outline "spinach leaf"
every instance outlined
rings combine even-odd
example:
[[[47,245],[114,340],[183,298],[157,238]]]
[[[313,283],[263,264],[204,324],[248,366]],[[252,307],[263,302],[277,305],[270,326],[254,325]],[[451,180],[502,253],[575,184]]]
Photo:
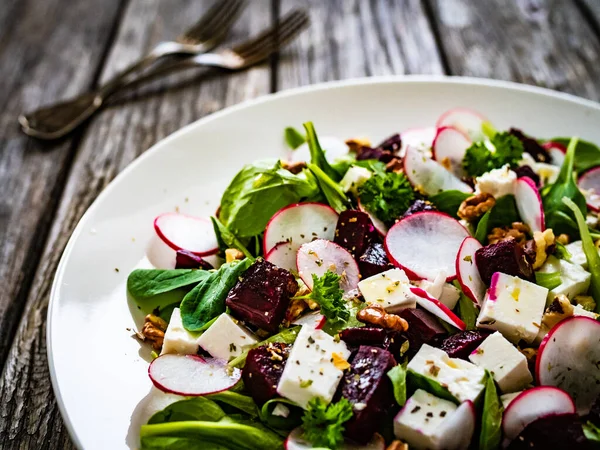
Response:
[[[600,147],[590,142],[582,140],[579,140],[576,149],[574,161],[574,168],[577,172],[579,174],[587,170],[597,166],[600,159]],[[565,146],[568,146],[572,138],[562,137],[552,138],[551,141],[559,143]]]
[[[487,240],[489,223],[492,210],[488,210],[481,218],[478,223],[476,229],[474,238],[475,237],[482,245],[486,245]]]
[[[456,219],[459,219],[457,212],[461,203],[473,194],[466,193],[456,190],[446,190],[448,191],[443,191],[428,198],[436,207],[440,211],[450,215]]]
[[[256,404],[250,396],[245,395],[230,391],[224,391],[206,396],[211,400],[231,406],[247,414],[253,418],[258,417],[258,413]]]
[[[266,345],[270,343],[281,343],[292,344],[295,342],[297,335],[300,330],[301,326],[295,326],[295,327],[283,329],[280,333],[274,335],[256,344],[250,348],[246,350],[239,356],[231,360],[228,364],[231,367],[242,367],[245,363],[248,353],[250,349],[255,348]]]
[[[284,131],[284,136],[286,144],[293,150],[294,150],[304,143],[306,142],[306,137],[296,129],[293,127],[286,127]]]
[[[181,400],[171,404],[153,415],[147,423],[152,424],[183,421],[193,420],[208,421],[218,421],[225,417],[225,413],[217,404],[205,397],[195,397],[187,399]]]
[[[499,448],[502,438],[501,423],[502,421],[503,409],[497,393],[495,384],[493,378],[490,373],[486,371],[485,387],[483,408],[481,428],[479,440],[479,450],[494,450]]]
[[[339,181],[341,178],[339,174],[333,169],[327,160],[324,152],[319,143],[314,126],[312,122],[307,122],[303,124],[306,131],[306,139],[309,147],[311,158],[311,163],[320,169],[330,178],[335,182]]]
[[[586,438],[591,441],[596,442],[600,442],[600,428],[598,427],[590,421],[588,420],[587,422],[583,424],[583,431]]]
[[[555,252],[554,254],[557,258],[567,260],[565,261],[571,262],[572,255],[571,254],[564,245],[557,241],[555,241]]]
[[[479,221],[477,225],[474,237],[484,246],[487,242],[487,236],[493,228],[509,226],[514,222],[520,221],[520,218],[516,204],[515,197],[512,195],[505,195],[497,199],[496,203],[492,209],[485,213]]]
[[[208,277],[203,280],[185,296],[181,303],[180,307],[183,325],[189,331],[199,331],[212,319],[225,312],[225,300],[227,295],[236,283],[243,272],[249,268],[252,263],[248,258],[243,260],[225,264],[216,271],[210,272]]]
[[[302,424],[302,420],[303,410],[300,408],[294,402],[284,398],[275,398],[266,402],[259,411],[261,421],[270,427],[282,430],[291,430]],[[273,415],[273,411],[278,404],[281,404],[290,410],[287,417]]]
[[[551,290],[557,287],[562,283],[561,276],[560,272],[554,272],[546,273],[537,271],[535,274],[536,284]]]
[[[474,303],[471,299],[466,296],[462,290],[458,281],[454,281],[453,284],[460,291],[460,295],[458,303],[458,309],[457,313],[466,326],[466,330],[473,331],[471,330],[476,330],[476,322],[478,315],[478,310]]]
[[[418,389],[422,389],[438,397],[452,402],[456,404],[460,403],[455,396],[451,394],[447,388],[443,386],[437,381],[413,371],[407,368],[407,375],[408,389],[411,393]]]
[[[224,225],[215,217],[211,217],[211,219],[217,240],[220,250],[224,252],[227,249],[231,248],[235,248],[241,251],[246,257],[250,259],[254,259],[253,255],[249,252],[245,245]]]
[[[141,438],[141,450],[229,450],[229,447],[205,441],[200,441],[193,438],[172,437],[154,436]]]
[[[277,211],[286,206],[300,201],[305,198],[313,198],[319,194],[319,186],[313,177],[307,178],[306,171],[296,175],[282,168],[280,161],[275,163],[264,161],[245,166],[233,179],[222,196],[219,220],[235,235],[240,239],[257,235],[263,232],[268,221]]]
[[[307,166],[316,180],[321,191],[327,202],[335,211],[339,213],[347,209],[350,202],[346,195],[337,183],[333,180],[322,170],[317,166],[311,163],[307,165]]]
[[[331,163],[332,168],[338,173],[340,178],[344,176],[350,167],[355,166],[365,168],[376,174],[386,174],[386,167],[385,163],[375,159],[360,160],[356,160],[351,154],[347,154],[349,155],[343,157],[337,158],[335,162]]]
[[[585,198],[579,189],[576,183],[573,172],[574,168],[575,152],[579,138],[573,138],[569,144],[566,155],[557,180],[547,189],[543,191],[542,197],[545,216],[546,226],[553,229],[556,235],[563,233],[569,234],[571,236],[577,232],[577,227],[572,223],[573,213],[562,201],[562,197],[571,198],[583,214],[587,214],[587,207]]]
[[[387,373],[388,378],[391,380],[393,388],[394,397],[399,406],[403,406],[406,402],[407,398],[407,389],[406,385],[407,371],[406,367],[407,361],[394,367],[389,371]]]

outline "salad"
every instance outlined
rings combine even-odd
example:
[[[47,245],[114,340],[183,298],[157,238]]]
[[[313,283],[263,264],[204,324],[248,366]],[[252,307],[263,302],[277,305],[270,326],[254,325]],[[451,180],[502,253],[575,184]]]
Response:
[[[551,449],[592,448],[600,442],[600,309],[600,148],[575,137],[541,140],[514,128],[502,132],[476,112],[458,108],[442,114],[434,127],[407,130],[373,146],[368,139],[318,138],[312,122],[284,132],[290,155],[282,160],[259,161],[242,168],[230,182],[213,217],[205,218],[169,212],[155,218],[155,243],[167,257],[148,269],[136,269],[128,276],[128,293],[147,316],[138,337],[154,351],[148,372],[157,394],[168,399],[166,407],[154,413],[140,431],[142,449],[439,449]]]

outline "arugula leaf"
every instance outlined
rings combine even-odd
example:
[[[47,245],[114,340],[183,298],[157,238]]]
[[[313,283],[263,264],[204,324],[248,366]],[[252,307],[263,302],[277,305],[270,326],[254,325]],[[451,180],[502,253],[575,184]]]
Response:
[[[325,173],[330,178],[335,182],[339,181],[341,178],[337,172],[333,169],[325,157],[325,153],[321,147],[318,140],[315,128],[312,122],[307,122],[303,124],[306,131],[306,140],[309,147],[311,158],[311,164],[315,165]]]
[[[291,328],[285,328],[278,333],[256,344],[245,350],[242,354],[231,360],[228,364],[231,367],[241,367],[245,364],[248,353],[250,349],[255,348],[266,345],[270,343],[280,343],[293,344],[297,337],[299,331],[301,327],[300,326],[296,326]]]
[[[314,447],[324,447],[334,450],[340,447],[344,441],[343,430],[344,432],[344,423],[351,419],[353,414],[352,404],[346,398],[341,398],[338,402],[327,405],[325,401],[318,397],[309,401],[307,409],[302,418],[304,433],[304,438],[308,440]]]
[[[389,172],[385,173],[376,173],[363,183],[358,190],[358,195],[363,206],[381,220],[387,224],[392,224],[408,209],[415,198],[415,193],[407,177],[402,173]]]
[[[282,168],[280,160],[275,163],[266,161],[260,161],[250,165],[245,166],[233,179],[222,196],[219,220],[235,235],[240,239],[257,235],[263,232],[268,221],[277,211],[286,206],[298,202],[303,199],[316,197],[319,193],[319,186],[313,177],[307,178],[306,171],[296,175]]]
[[[560,272],[552,272],[546,273],[537,271],[535,274],[536,284],[551,290],[557,287],[562,283],[561,276]]]
[[[567,197],[573,200],[580,212],[587,214],[587,204],[584,196],[580,191],[575,180],[573,171],[574,167],[575,152],[579,138],[574,137],[569,144],[563,165],[557,179],[549,188],[544,190],[542,194],[542,198],[545,215],[545,220],[547,228],[552,228],[556,235],[563,233],[568,234],[572,236],[576,232],[577,228],[573,221],[573,212],[562,201],[563,197]]]
[[[222,265],[218,270],[211,272],[209,276],[203,280],[183,298],[180,307],[183,325],[186,330],[191,331],[199,331],[212,319],[226,311],[225,302],[226,296],[237,282],[240,275],[248,269],[252,263],[247,257],[246,259]]]
[[[261,421],[270,427],[282,430],[291,430],[301,425],[302,419],[303,411],[297,404],[290,400],[283,398],[273,398],[265,403],[259,411]],[[282,404],[289,409],[289,415],[284,417],[273,415],[273,410],[278,404]]]
[[[462,164],[463,168],[469,176],[474,177],[480,176],[491,170],[496,169],[508,164],[512,167],[517,166],[522,157],[524,149],[521,141],[516,137],[506,132],[494,134],[490,141],[495,148],[494,152],[490,151],[484,141],[474,143],[467,149]]]
[[[460,295],[458,303],[458,309],[457,313],[466,326],[466,330],[473,331],[471,330],[476,330],[476,321],[478,316],[478,312],[477,308],[472,300],[465,295],[458,281],[453,281],[453,285],[460,291]]]
[[[577,145],[574,162],[574,168],[579,175],[587,170],[597,166],[600,159],[600,147],[590,142],[582,140],[579,140]],[[549,140],[562,144],[567,148],[572,138],[564,137],[557,137]]]
[[[476,229],[474,238],[475,237],[482,245],[486,245],[487,240],[489,223],[492,210],[488,210],[481,218],[478,223]]]
[[[341,276],[328,270],[321,278],[312,273],[313,285],[312,291],[307,295],[294,298],[301,299],[310,299],[319,304],[322,314],[329,320],[336,321],[340,320],[345,322],[350,318],[350,313],[343,298],[344,291],[340,288],[339,284]]]
[[[152,424],[193,420],[208,421],[217,421],[226,416],[224,411],[214,402],[205,397],[194,397],[178,401],[169,405],[160,411],[157,412],[149,419],[148,424]]]
[[[479,450],[495,450],[499,448],[502,438],[501,422],[502,422],[503,409],[497,393],[495,384],[492,375],[486,370],[485,388],[481,428],[479,442]]]
[[[403,406],[406,402],[407,398],[407,390],[406,386],[407,368],[406,370],[407,360],[405,362],[394,367],[389,371],[387,373],[388,378],[391,380],[393,388],[394,397],[399,406]]]
[[[337,212],[339,213],[347,209],[350,202],[346,195],[337,183],[333,180],[322,170],[315,164],[310,163],[307,166],[319,186],[320,190],[330,206]]]
[[[564,197],[561,201],[569,208],[570,208],[575,216],[578,226],[583,248],[588,264],[588,270],[591,274],[590,293],[596,302],[597,306],[595,311],[600,314],[600,257],[592,239],[586,223],[585,218],[581,211],[575,203],[571,199]]]
[[[301,133],[293,127],[286,127],[284,131],[284,136],[286,144],[293,150],[294,150],[304,143],[306,142],[306,137]]]
[[[253,255],[249,251],[235,235],[224,225],[215,217],[211,216],[210,218],[212,222],[215,233],[220,250],[223,251],[230,248],[235,248],[239,250],[248,258],[252,260],[254,259]]]
[[[210,400],[231,406],[247,414],[253,418],[258,417],[258,412],[256,404],[250,396],[237,393],[230,390],[212,394],[207,396]]]
[[[462,202],[474,194],[471,194],[456,190],[446,190],[448,191],[443,191],[428,198],[436,207],[440,211],[450,215],[456,219],[460,219],[457,213]]]

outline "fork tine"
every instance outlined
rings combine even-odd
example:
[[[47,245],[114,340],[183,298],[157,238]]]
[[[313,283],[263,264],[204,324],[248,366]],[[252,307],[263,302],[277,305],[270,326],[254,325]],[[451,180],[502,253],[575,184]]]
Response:
[[[193,25],[177,38],[178,41],[184,42],[195,43],[203,41],[215,39],[215,36],[218,32],[221,36],[226,33],[231,25],[237,18],[241,12],[246,0],[217,0],[213,6]]]

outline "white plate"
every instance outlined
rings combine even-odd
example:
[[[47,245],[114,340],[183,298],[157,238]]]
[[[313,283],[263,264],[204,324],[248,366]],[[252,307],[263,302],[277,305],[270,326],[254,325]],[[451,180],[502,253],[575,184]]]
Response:
[[[222,190],[242,165],[260,158],[279,156],[284,152],[283,128],[290,125],[300,127],[304,121],[313,121],[319,134],[346,137],[370,135],[374,142],[408,128],[433,125],[440,114],[450,108],[460,106],[473,108],[483,113],[500,129],[516,126],[537,137],[569,136],[574,135],[600,143],[600,105],[565,94],[508,83],[477,79],[430,77],[394,77],[356,80],[317,85],[272,95],[219,112],[186,127],[157,144],[123,171],[98,198],[80,221],[63,254],[53,286],[48,314],[48,350],[52,380],[60,409],[75,444],[84,449],[118,449],[136,445],[140,408],[136,408],[152,386],[147,375],[147,356],[129,331],[141,318],[139,313],[128,305],[125,289],[126,276],[144,255],[146,246],[153,233],[152,220],[159,213],[176,209],[198,215],[209,215],[215,210]]]

